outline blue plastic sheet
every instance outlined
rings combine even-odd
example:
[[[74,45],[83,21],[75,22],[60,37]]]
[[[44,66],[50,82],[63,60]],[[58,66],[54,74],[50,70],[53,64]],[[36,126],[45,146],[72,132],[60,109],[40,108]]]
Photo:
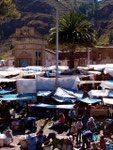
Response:
[[[11,93],[17,90],[15,89],[0,89],[0,94],[6,94]]]
[[[17,94],[13,94],[1,95],[1,97],[6,98],[21,97],[26,97],[37,96],[37,93],[19,93]]]
[[[20,95],[18,94],[8,94],[6,95],[2,95],[3,98],[14,98]]]
[[[113,97],[113,91],[109,91],[108,93],[108,97]]]
[[[65,102],[74,103],[77,101],[75,99],[71,99],[59,97],[51,97],[56,101],[61,103]]]
[[[32,104],[28,106],[34,107],[47,108],[61,109],[71,109],[75,106],[73,105],[65,105],[67,104],[63,105],[52,105],[40,103],[41,104]]]
[[[77,99],[77,101],[82,101],[80,102],[91,104],[101,102],[101,99],[97,99],[87,98],[83,98],[81,99]]]
[[[37,93],[20,93],[19,96],[25,97],[32,96],[37,96]]]
[[[13,97],[11,98],[0,98],[0,101],[19,101],[30,100],[34,99],[31,97]]]

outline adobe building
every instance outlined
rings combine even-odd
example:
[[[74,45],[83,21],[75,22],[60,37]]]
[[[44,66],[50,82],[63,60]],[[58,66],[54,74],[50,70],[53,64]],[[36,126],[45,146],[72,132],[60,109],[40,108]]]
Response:
[[[91,63],[94,64],[102,64],[113,63],[113,47],[105,47],[101,48],[97,48],[93,49],[92,50],[90,53]]]
[[[91,50],[90,50],[89,54],[90,64],[105,64],[109,63],[107,64],[111,63],[109,64],[113,63],[113,47],[104,47],[102,48],[94,48]],[[75,52],[74,55],[74,57],[75,67],[80,66],[87,66],[88,62],[88,51],[84,49],[85,50]],[[67,51],[63,52],[60,52],[59,54],[59,58],[60,60],[59,61],[63,63],[61,64],[68,65],[69,65],[70,53]]]
[[[80,66],[86,66],[88,62],[88,52],[85,50],[84,50],[80,52],[78,51],[74,53],[74,59],[75,67]],[[60,52],[59,55],[59,61],[60,65],[63,64],[61,65],[65,65],[69,66],[70,56],[70,55],[69,51],[64,51],[66,52]]]
[[[14,60],[15,58],[14,65],[17,67],[30,65],[31,66],[44,66],[45,64],[45,54],[46,42],[45,37],[36,32],[34,28],[33,27],[29,27],[25,26],[26,27],[18,28],[16,30],[16,34],[13,41],[14,49]]]

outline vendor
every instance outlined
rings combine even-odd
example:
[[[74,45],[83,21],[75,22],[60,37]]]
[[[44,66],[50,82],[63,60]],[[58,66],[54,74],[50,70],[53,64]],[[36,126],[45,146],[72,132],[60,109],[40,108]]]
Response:
[[[37,149],[41,149],[40,150],[42,149],[42,145],[46,140],[46,135],[43,134],[43,131],[41,131],[37,133]]]
[[[89,130],[85,132],[82,134],[82,143],[83,141],[82,145],[82,149],[84,149],[85,148],[85,144],[86,144],[86,148],[88,148],[90,147],[90,142],[91,142],[93,137],[93,133]]]
[[[96,124],[93,117],[90,117],[87,123],[87,127],[89,131],[90,129],[92,131],[96,128]]]
[[[59,120],[56,121],[55,124],[56,125],[64,124],[65,120],[65,117],[63,113],[60,113],[60,117]]]
[[[61,131],[62,127],[61,129],[62,126],[65,122],[65,117],[63,113],[60,113],[60,117],[59,120],[58,120],[52,125],[53,126],[49,128],[51,129],[60,129]],[[59,127],[60,128],[58,128],[58,127]]]

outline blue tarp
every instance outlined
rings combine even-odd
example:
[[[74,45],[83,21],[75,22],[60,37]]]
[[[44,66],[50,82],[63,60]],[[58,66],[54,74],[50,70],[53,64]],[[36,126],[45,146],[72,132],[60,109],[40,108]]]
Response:
[[[58,97],[51,97],[56,101],[61,103],[65,102],[74,103],[77,101],[75,99],[71,99]]]
[[[17,90],[15,89],[5,89],[7,90],[3,89],[0,89],[0,94],[6,94],[11,93],[15,91]]]
[[[1,95],[3,99],[4,98],[14,98],[20,95],[18,94],[9,94],[5,95]]]
[[[91,104],[99,102],[101,102],[101,99],[97,99],[87,98],[83,98],[81,99],[77,99],[77,101],[82,101],[80,102]]]
[[[37,96],[37,93],[19,93],[17,94],[12,94],[2,95],[0,96],[4,98],[8,98],[21,97],[26,97],[33,96]]]
[[[113,91],[109,91],[108,93],[108,97],[113,97]]]
[[[0,101],[19,101],[30,100],[34,99],[31,97],[13,97],[11,98],[0,98]]]
[[[52,105],[40,103],[41,104],[33,104],[28,106],[34,107],[47,108],[61,109],[71,109],[75,106],[73,105]]]
[[[113,83],[113,80],[104,80],[111,83]]]
[[[54,91],[48,90],[38,90],[37,92],[37,96],[46,97],[47,97],[51,96]]]
[[[70,89],[66,89],[59,87],[58,87],[55,92],[53,97],[56,101],[63,102],[72,102],[70,103],[74,102],[77,98],[82,98],[83,96],[83,91],[81,91]]]
[[[37,93],[20,93],[19,96],[25,97],[32,96],[37,96]]]

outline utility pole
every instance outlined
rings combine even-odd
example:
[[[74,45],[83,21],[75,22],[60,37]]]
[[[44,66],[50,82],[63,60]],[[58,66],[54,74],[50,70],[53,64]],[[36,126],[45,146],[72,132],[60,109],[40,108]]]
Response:
[[[58,85],[58,71],[59,57],[59,53],[58,55],[59,47],[59,9],[58,2],[61,0],[57,0],[56,11],[56,79],[55,84],[57,89]]]
[[[88,47],[88,67],[90,64],[90,51]]]

